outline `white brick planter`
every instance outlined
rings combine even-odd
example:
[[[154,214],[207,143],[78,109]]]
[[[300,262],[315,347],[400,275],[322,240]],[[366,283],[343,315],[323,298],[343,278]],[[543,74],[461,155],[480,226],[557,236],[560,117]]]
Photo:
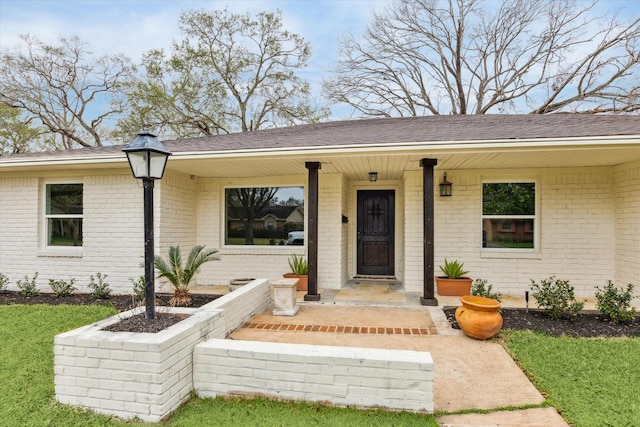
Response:
[[[352,405],[364,408],[382,407],[392,409],[432,413],[434,409],[434,379],[433,362],[430,353],[417,351],[325,346],[299,344],[222,340],[214,339],[198,344],[194,353],[194,386],[197,394],[202,397],[213,397],[217,395],[264,395],[282,399],[328,402],[341,406]]]
[[[157,422],[169,414],[187,400],[193,387],[193,349],[196,344],[209,337],[223,338],[249,318],[265,310],[270,302],[270,286],[268,280],[256,280],[238,291],[233,292],[198,309],[172,308],[170,312],[190,314],[188,318],[169,328],[157,333],[134,333],[101,331],[105,326],[118,322],[121,318],[142,312],[144,308],[123,313],[84,327],[58,335],[54,340],[54,366],[56,399],[62,403],[85,407],[101,413],[128,419],[136,417],[146,421]],[[166,309],[158,307],[158,312]]]
[[[195,390],[202,397],[236,393],[266,395],[284,399],[330,402],[337,405],[350,405],[427,412],[434,411],[433,363],[430,353],[413,351],[321,346],[225,340],[226,336],[256,314],[263,312],[271,302],[271,287],[268,280],[259,279],[198,309],[171,309],[172,312],[191,314],[188,318],[156,334],[101,331],[105,326],[115,323],[123,317],[142,312],[141,308],[56,336],[54,342],[55,395],[59,402],[89,408],[97,412],[127,419],[137,417],[145,421],[156,422],[167,416],[189,398],[190,391]]]
[[[188,318],[169,328],[158,333],[107,332],[99,329],[116,322],[123,316],[133,315],[132,312],[123,313],[92,325],[56,336],[54,343],[55,384],[56,397],[60,402],[89,408],[101,413],[128,418],[138,417],[147,421],[159,421],[187,399],[192,388],[192,353],[194,346],[217,328],[222,328],[221,313],[173,308],[171,312],[191,314]],[[135,313],[143,312],[136,308]]]

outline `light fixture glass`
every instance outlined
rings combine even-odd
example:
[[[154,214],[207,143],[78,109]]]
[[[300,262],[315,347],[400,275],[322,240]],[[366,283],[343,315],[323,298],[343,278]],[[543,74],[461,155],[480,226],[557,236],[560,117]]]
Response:
[[[167,160],[171,153],[160,141],[156,136],[148,131],[141,131],[135,139],[121,150],[126,153],[132,172],[135,178],[144,179],[161,179],[163,176]]]
[[[440,192],[440,196],[443,197],[450,197],[452,194],[452,183],[448,181],[447,180],[447,174],[448,173],[444,172],[443,179],[439,185]]]
[[[378,173],[374,171],[368,173],[369,181],[372,182],[376,182],[378,177]]]

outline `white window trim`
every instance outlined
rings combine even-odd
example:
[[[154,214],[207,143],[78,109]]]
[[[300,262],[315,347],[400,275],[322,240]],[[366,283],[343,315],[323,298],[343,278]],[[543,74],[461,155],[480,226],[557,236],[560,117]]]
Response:
[[[83,196],[84,194],[84,182],[80,179],[70,179],[66,180],[47,180],[42,183],[41,190],[41,223],[40,227],[41,231],[41,246],[42,250],[37,254],[41,256],[81,257],[84,245],[84,235],[82,240],[83,244],[80,246],[64,246],[48,245],[48,220],[51,218],[77,218],[82,219],[84,224],[84,196],[83,199],[83,214],[79,214],[57,215],[47,214],[47,186],[58,184],[79,184],[83,185]]]
[[[305,244],[301,246],[273,245],[230,245],[226,244],[226,208],[226,193],[227,189],[239,188],[280,187],[300,187],[303,189],[304,205],[304,226],[307,231],[308,224],[307,220],[308,216],[308,200],[307,185],[299,182],[291,181],[282,182],[276,181],[261,181],[261,182],[253,179],[221,186],[220,221],[220,242],[221,254],[226,254],[230,255],[239,254],[254,254],[277,253],[285,252],[289,254],[306,255],[307,240],[305,238]]]
[[[482,236],[483,219],[509,218],[518,219],[533,219],[534,235],[534,246],[532,249],[512,248],[487,248],[481,247],[481,257],[486,258],[493,258],[534,259],[540,259],[542,256],[540,242],[541,229],[540,222],[540,188],[538,179],[530,177],[516,177],[502,178],[484,178],[481,180],[480,197],[480,232]],[[535,215],[483,215],[483,186],[490,183],[533,183],[535,187]]]

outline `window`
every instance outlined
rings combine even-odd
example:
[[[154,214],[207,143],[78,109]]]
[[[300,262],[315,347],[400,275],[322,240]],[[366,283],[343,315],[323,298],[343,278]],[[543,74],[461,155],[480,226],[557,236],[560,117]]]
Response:
[[[83,219],[83,184],[73,183],[75,184],[45,184],[46,195],[45,220],[45,226],[46,246],[82,246],[83,230],[82,231]]]
[[[288,244],[291,232],[299,232],[304,235],[304,187],[243,187],[225,189],[225,245],[268,245],[283,246]]]
[[[482,248],[507,249],[535,249],[534,233],[536,221],[536,204],[535,183],[526,182],[524,183],[484,183],[482,193],[483,211]]]

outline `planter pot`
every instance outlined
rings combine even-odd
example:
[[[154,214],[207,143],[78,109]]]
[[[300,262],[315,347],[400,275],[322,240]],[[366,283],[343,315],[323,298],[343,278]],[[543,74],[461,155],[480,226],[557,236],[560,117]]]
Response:
[[[455,315],[456,320],[464,333],[468,336],[475,339],[484,340],[488,339],[496,335],[502,327],[503,323],[503,318],[498,310],[501,304],[497,301],[489,298],[467,295],[460,298],[462,306],[457,308]]]
[[[299,275],[291,273],[282,274],[284,278],[297,278],[298,280],[297,286],[296,289],[298,291],[307,291],[308,289],[308,275]]]
[[[452,279],[445,277],[436,277],[437,291],[439,296],[460,296],[469,295],[471,290],[473,279],[465,277],[457,279]]]
[[[230,292],[235,290],[249,283],[256,279],[250,278],[242,278],[238,279],[234,279],[230,281],[229,286],[229,290]]]

